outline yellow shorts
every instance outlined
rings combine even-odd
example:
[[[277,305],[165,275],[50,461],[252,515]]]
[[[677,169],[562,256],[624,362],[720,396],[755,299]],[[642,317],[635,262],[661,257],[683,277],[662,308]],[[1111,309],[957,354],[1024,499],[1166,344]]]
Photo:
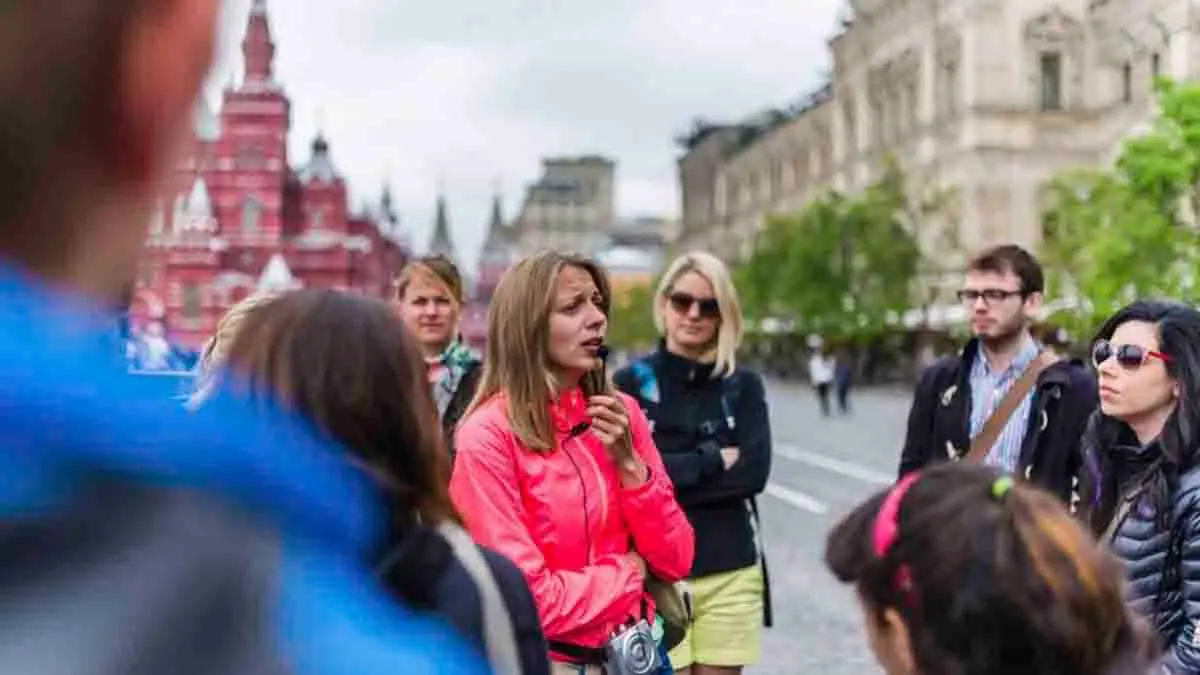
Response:
[[[756,565],[748,568],[690,579],[694,619],[686,637],[669,655],[673,669],[683,669],[695,664],[725,667],[734,667],[755,664],[760,658],[763,621],[763,579],[760,566]]]

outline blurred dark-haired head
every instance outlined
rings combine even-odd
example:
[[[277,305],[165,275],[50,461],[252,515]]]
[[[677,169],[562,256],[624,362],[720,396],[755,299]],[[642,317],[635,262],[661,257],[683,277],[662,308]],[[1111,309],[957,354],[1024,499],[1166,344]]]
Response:
[[[398,517],[408,519],[418,515],[424,522],[435,523],[455,517],[446,492],[449,468],[437,414],[426,382],[423,363],[413,339],[383,301],[331,290],[303,290],[280,296],[247,314],[226,356],[234,387],[246,387],[253,398],[299,413],[321,431],[344,447],[358,463],[373,473],[394,497]]]
[[[1118,562],[1102,549],[1054,497],[1023,484],[997,491],[998,474],[992,469],[949,463],[918,475],[894,506],[895,539],[881,554],[876,550],[881,509],[891,490],[873,496],[836,525],[828,537],[825,559],[836,578],[855,587],[862,605],[871,647],[889,675],[1064,675],[1106,675],[1136,671],[1150,662],[1152,643],[1145,630],[1125,608],[1122,584],[1124,573]]]

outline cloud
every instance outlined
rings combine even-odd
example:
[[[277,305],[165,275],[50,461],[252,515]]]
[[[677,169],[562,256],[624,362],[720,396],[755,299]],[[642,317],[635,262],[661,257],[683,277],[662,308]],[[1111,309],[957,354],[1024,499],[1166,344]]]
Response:
[[[618,161],[618,207],[624,214],[677,213],[674,136],[698,116],[727,120],[790,101],[816,86],[828,60],[825,43],[842,0],[604,0],[444,0],[427,4],[390,0],[268,1],[277,49],[276,74],[293,100],[292,161],[302,163],[320,121],[337,163],[349,180],[354,201],[375,199],[385,179],[392,183],[404,220],[420,249],[428,238],[438,186],[446,188],[456,242],[470,265],[484,236],[493,183],[499,179],[510,216],[516,210],[525,184],[538,178],[541,156],[600,152]],[[228,0],[213,81],[217,88],[240,69],[240,42],[251,0]]]

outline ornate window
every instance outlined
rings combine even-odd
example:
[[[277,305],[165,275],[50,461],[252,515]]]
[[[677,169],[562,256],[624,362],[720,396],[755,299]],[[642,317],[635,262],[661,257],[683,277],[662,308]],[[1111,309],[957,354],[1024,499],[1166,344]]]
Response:
[[[242,208],[242,230],[245,232],[257,232],[261,226],[262,207],[261,203],[255,196],[250,196],[244,202]]]
[[[1041,54],[1040,63],[1040,106],[1043,111],[1057,111],[1063,109],[1062,92],[1062,58],[1059,52],[1046,52]]]
[[[1025,48],[1027,71],[1031,86],[1029,90],[1031,102],[1034,107],[1047,111],[1070,110],[1081,102],[1083,97],[1082,73],[1084,62],[1084,31],[1082,23],[1056,8],[1029,21],[1025,27]]]
[[[238,147],[236,161],[238,168],[245,170],[259,171],[264,169],[266,165],[266,160],[263,152],[258,148],[248,144],[245,144]]]
[[[201,292],[199,286],[193,283],[185,283],[182,288],[182,318],[192,320],[200,318],[201,312]]]
[[[859,148],[859,142],[856,116],[857,112],[854,99],[852,95],[848,95],[843,105],[844,138],[846,146],[845,155],[852,156],[856,154]]]
[[[943,27],[938,33],[935,46],[937,68],[935,76],[936,104],[934,117],[938,120],[949,120],[957,117],[960,109],[961,91],[960,66],[961,52],[961,36]]]

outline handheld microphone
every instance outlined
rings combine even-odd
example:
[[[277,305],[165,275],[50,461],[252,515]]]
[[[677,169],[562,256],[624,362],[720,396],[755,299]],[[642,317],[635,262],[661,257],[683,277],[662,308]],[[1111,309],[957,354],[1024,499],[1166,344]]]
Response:
[[[598,370],[601,382],[601,386],[607,388],[607,360],[610,354],[610,350],[607,345],[601,344],[597,350],[597,357],[601,362],[600,368]]]

